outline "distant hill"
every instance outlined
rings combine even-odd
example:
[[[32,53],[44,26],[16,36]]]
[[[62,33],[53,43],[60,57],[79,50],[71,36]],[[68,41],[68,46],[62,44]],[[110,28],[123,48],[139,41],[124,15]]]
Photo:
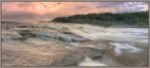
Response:
[[[143,12],[142,12],[126,13],[114,14],[110,13],[106,13],[100,14],[101,13],[97,14],[95,13],[84,15],[76,15],[65,17],[58,17],[52,20],[52,22],[57,22],[72,23],[79,23],[83,24],[84,23],[97,25],[102,26],[108,27],[114,25],[118,25],[123,26],[121,25],[131,26],[132,28],[132,26],[136,27],[134,26],[139,27],[148,27],[149,12],[147,11]]]

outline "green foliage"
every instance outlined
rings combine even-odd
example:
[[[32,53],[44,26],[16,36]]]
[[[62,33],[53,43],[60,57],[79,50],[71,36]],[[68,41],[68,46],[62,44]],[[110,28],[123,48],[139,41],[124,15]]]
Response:
[[[109,21],[116,22],[117,25],[118,24],[123,24],[132,25],[139,26],[148,27],[148,18],[149,14],[147,10],[146,12],[142,12],[128,13],[116,14],[108,13],[100,14],[96,14],[92,13],[94,14],[80,15],[75,15],[67,17],[58,17],[52,20],[53,22],[57,22],[72,23],[82,23],[95,24],[99,24],[103,26],[107,25],[108,26],[115,24],[115,23],[107,22]]]
[[[63,17],[60,17],[53,19],[53,22],[57,21],[60,22],[70,22],[68,18]]]

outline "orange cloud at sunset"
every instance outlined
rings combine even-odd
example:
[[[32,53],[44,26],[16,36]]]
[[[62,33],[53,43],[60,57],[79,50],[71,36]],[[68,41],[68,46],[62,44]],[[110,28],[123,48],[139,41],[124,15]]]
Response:
[[[148,4],[144,2],[3,2],[2,5],[2,12],[3,20],[16,20],[21,19],[19,20],[28,19],[33,19],[37,20],[42,19],[48,19],[60,16],[67,16],[76,14],[80,14],[97,13],[105,13],[107,12],[114,13],[131,12],[144,11],[148,10]]]

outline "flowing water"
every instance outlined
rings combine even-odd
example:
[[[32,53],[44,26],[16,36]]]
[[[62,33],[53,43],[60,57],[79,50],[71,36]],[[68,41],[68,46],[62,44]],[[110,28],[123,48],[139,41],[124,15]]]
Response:
[[[85,49],[90,55],[98,55],[97,51],[93,50],[96,49],[102,49],[106,51],[106,53],[101,60],[97,59],[95,60],[87,56],[77,65],[80,66],[144,66],[148,65],[148,28],[116,28],[108,27],[108,28],[97,26],[85,24],[63,24],[49,23],[45,23],[41,25],[38,22],[38,24],[34,26],[39,26],[35,28],[24,27],[28,29],[26,29],[18,27],[13,28],[8,30],[7,29],[3,29],[2,34],[3,38],[2,49],[4,53],[3,53],[5,57],[1,58],[3,59],[3,65],[9,66],[9,63],[13,65],[24,65],[24,63],[18,60],[21,60],[25,62],[26,62],[28,66],[36,66],[40,64],[45,64],[43,65],[50,64],[49,61],[54,61],[55,64],[59,66],[59,63],[65,64],[69,61],[70,63],[82,56],[85,53],[77,55],[76,54],[77,53]],[[57,59],[47,57],[47,55],[52,55],[56,56]],[[70,61],[65,57],[74,57]],[[79,49],[82,47],[89,47],[89,49],[84,48]],[[38,63],[30,64],[30,63],[34,61]],[[11,57],[11,59],[8,58],[6,59],[7,54],[10,58]],[[68,48],[73,48],[70,50],[66,49]],[[69,53],[72,52],[75,51],[75,55],[74,53]],[[26,59],[22,59],[22,57],[25,57]],[[35,54],[39,55],[37,56],[33,55]],[[27,59],[34,59],[32,60],[33,61]],[[76,47],[77,49],[79,48],[76,52]],[[91,50],[90,48],[95,48]],[[12,54],[13,56],[9,56]],[[70,55],[68,56],[68,54],[72,54]],[[8,23],[7,26],[9,27]],[[4,24],[3,27],[5,27]],[[23,54],[26,53],[26,55]],[[11,52],[6,52],[9,51]],[[59,61],[62,60],[64,61]]]
[[[125,59],[127,60],[129,58],[131,58],[130,59],[135,57],[136,56],[132,57],[129,57],[130,55],[134,55],[138,54],[138,56],[145,52],[146,53],[142,56],[147,56],[147,60],[148,59],[148,55],[145,54],[148,54],[148,28],[108,28],[93,26],[87,25],[83,25],[81,29],[72,29],[72,32],[81,36],[87,38],[91,40],[98,41],[96,40],[100,40],[110,41],[105,43],[108,43],[110,47],[111,46],[113,47],[112,52],[113,52],[113,56],[120,57],[118,56],[123,57],[125,57],[123,56],[127,54],[129,55],[128,58]],[[99,66],[99,65],[103,66],[107,66],[107,64],[104,64],[100,62],[89,60],[91,59],[85,59],[85,61],[79,65],[83,66],[87,66],[85,65],[91,66],[95,65],[94,64]],[[90,43],[90,44],[88,43],[90,47],[94,47],[94,46],[99,44],[102,42],[100,41],[99,42],[98,44]],[[140,57],[141,60],[139,61],[141,62],[142,62],[143,57]],[[114,62],[113,62],[108,65],[114,64]],[[101,48],[98,46],[96,46],[96,48]],[[76,46],[81,44],[73,44],[76,45]],[[122,60],[122,58],[120,59],[116,59],[118,60]],[[107,61],[105,62],[110,62],[111,60]],[[139,65],[141,64],[143,63],[140,63],[139,64]],[[129,62],[128,60],[127,63]],[[139,60],[138,58],[137,60],[138,60]],[[137,61],[137,62],[140,62],[138,61]]]

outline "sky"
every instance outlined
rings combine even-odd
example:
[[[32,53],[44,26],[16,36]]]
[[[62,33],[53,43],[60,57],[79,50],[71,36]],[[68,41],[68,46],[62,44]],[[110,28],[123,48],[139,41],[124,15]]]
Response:
[[[2,20],[9,21],[33,21],[50,20],[56,17],[64,16],[68,16],[72,15],[81,14],[98,13],[117,13],[134,12],[147,11],[148,9],[148,3],[144,2],[3,2],[2,5]]]

